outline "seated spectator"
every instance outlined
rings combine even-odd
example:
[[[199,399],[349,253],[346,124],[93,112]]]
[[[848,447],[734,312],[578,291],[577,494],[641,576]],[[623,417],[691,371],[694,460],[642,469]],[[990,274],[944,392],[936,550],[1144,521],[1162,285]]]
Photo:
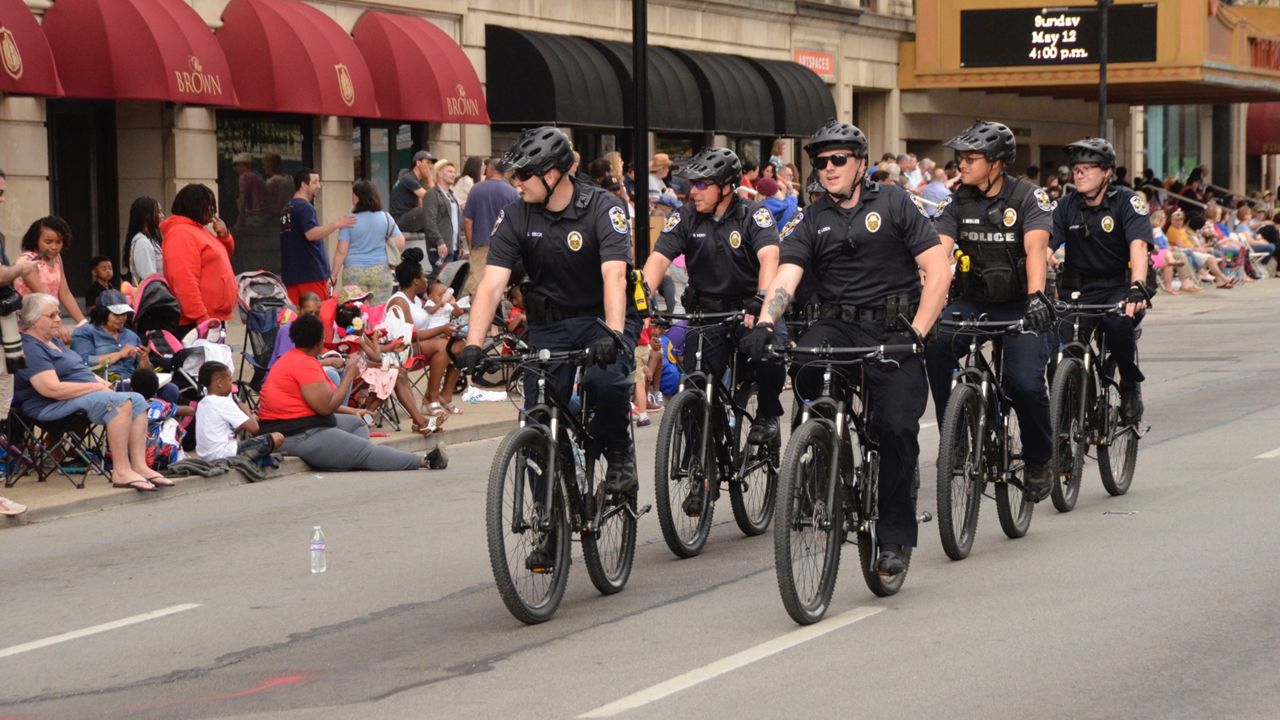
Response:
[[[1264,265],[1272,261],[1276,255],[1277,246],[1259,237],[1252,226],[1253,212],[1251,208],[1245,201],[1241,201],[1236,211],[1236,224],[1234,231],[1240,238],[1242,243],[1248,246],[1252,251],[1265,254],[1259,261],[1259,265]]]
[[[423,457],[370,442],[366,417],[369,411],[344,407],[342,403],[363,363],[360,354],[352,353],[348,358],[341,381],[337,387],[330,383],[316,358],[324,349],[324,329],[318,317],[301,316],[290,325],[290,335],[295,347],[280,358],[265,381],[260,398],[260,429],[264,432],[279,432],[284,436],[283,451],[299,457],[314,468],[339,471],[352,470],[390,471],[424,468],[441,469],[447,466],[447,458],[439,448]]]
[[[1223,219],[1224,215],[1222,208],[1213,202],[1209,202],[1205,207],[1201,216],[1192,216],[1190,227],[1199,233],[1204,243],[1214,255],[1220,258],[1220,266],[1227,272],[1234,274],[1238,280],[1247,283],[1253,282],[1247,271],[1247,249],[1238,239],[1233,237]]]
[[[1277,223],[1280,222],[1280,210],[1262,214],[1269,219],[1259,225],[1256,231],[1258,237],[1262,240],[1276,247],[1280,247],[1280,228],[1277,227]],[[1276,258],[1273,254],[1273,257],[1276,261],[1273,277],[1280,278],[1280,258]]]
[[[106,426],[107,446],[112,458],[111,480],[113,487],[149,491],[174,484],[146,465],[147,402],[140,394],[115,392],[110,383],[94,375],[79,355],[65,346],[58,337],[61,325],[57,299],[45,293],[33,293],[25,297],[19,318],[26,367],[17,373],[14,400],[24,414],[38,422],[53,422],[83,411],[92,423]]]
[[[1153,267],[1161,273],[1165,293],[1177,296],[1180,292],[1197,293],[1201,291],[1197,285],[1198,281],[1183,253],[1170,248],[1167,236],[1163,230],[1165,215],[1164,210],[1154,209],[1149,217],[1152,226],[1153,242],[1156,250],[1151,253]],[[1173,275],[1176,269],[1181,282],[1176,286]]]
[[[66,221],[57,216],[48,216],[32,222],[21,241],[22,256],[34,261],[35,268],[14,281],[12,286],[24,297],[34,293],[47,293],[58,301],[62,310],[71,316],[80,326],[86,322],[67,282],[60,253],[65,246],[71,242],[71,230]],[[70,330],[59,328],[59,336],[65,344],[70,341]]]
[[[401,264],[395,269],[399,289],[387,304],[387,312],[398,309],[402,317],[414,326],[412,344],[415,355],[423,356],[428,364],[428,388],[426,400],[428,412],[440,423],[452,413],[444,407],[441,389],[447,378],[456,379],[456,371],[447,354],[446,345],[453,341],[453,328],[447,317],[433,316],[433,311],[439,310],[439,306],[425,304],[421,298],[429,286],[421,261],[421,250],[412,247],[403,254]],[[443,287],[436,295],[436,301],[443,305]]]
[[[199,368],[198,383],[207,392],[196,408],[196,452],[204,460],[212,462],[241,454],[255,461],[280,448],[285,438],[280,432],[259,435],[259,423],[250,410],[239,399],[231,397],[232,375],[229,367],[219,362],[206,362]],[[244,440],[238,439],[241,433],[252,435]]]
[[[89,260],[91,282],[89,287],[85,292],[86,315],[92,318],[94,309],[98,302],[98,297],[104,292],[119,289],[118,285],[113,283],[114,269],[111,260],[105,256],[98,255]]]
[[[105,366],[107,379],[113,382],[126,381],[116,389],[130,391],[129,382],[138,369],[151,369],[151,362],[145,345],[138,335],[126,325],[133,311],[119,291],[112,290],[102,293],[99,303],[90,315],[91,323],[75,329],[72,335],[71,347],[90,367]],[[158,390],[160,397],[174,404],[179,403],[179,392],[174,384],[166,384]]]
[[[638,339],[635,354],[635,369],[633,377],[635,384],[635,390],[632,402],[631,418],[639,428],[651,425],[650,411],[662,410],[662,405],[655,401],[655,395],[661,396],[658,386],[662,369],[662,350],[658,333],[647,322]]]
[[[1170,223],[1166,231],[1167,240],[1171,248],[1182,253],[1199,281],[1213,279],[1219,289],[1233,287],[1235,282],[1221,271],[1219,259],[1206,247],[1197,242],[1199,236],[1188,228],[1186,214],[1180,209],[1175,209],[1170,216]]]
[[[150,369],[138,369],[132,377],[132,389],[148,401],[147,420],[148,431],[146,453],[148,466],[159,471],[182,459],[182,444],[186,434],[182,422],[189,423],[195,414],[194,408],[186,405],[177,405],[157,396],[160,387],[158,376]]]

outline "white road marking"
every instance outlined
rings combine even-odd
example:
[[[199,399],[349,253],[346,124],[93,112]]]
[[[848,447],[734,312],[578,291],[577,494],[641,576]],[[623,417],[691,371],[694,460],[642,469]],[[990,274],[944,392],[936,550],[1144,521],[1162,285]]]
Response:
[[[0,659],[26,652],[117,629],[200,607],[200,604],[193,604],[189,603],[169,607],[90,627],[6,648],[0,650]]]
[[[847,626],[883,611],[884,607],[859,607],[819,623],[801,628],[642,690],[578,716],[579,719],[611,717],[657,701],[768,657]]]
[[[1271,459],[1275,458],[1280,457],[1280,448],[1277,448],[1270,451],[1255,456],[1255,459]]]

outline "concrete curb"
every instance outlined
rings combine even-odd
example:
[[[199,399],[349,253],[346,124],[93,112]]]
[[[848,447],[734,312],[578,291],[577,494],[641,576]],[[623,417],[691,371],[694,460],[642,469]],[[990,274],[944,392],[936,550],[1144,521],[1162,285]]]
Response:
[[[0,529],[37,523],[139,503],[156,503],[167,499],[223,487],[248,484],[248,480],[237,470],[213,477],[196,476],[176,479],[176,486],[149,493],[120,491],[31,509],[19,516],[0,516]],[[516,426],[513,419],[478,424],[444,431],[438,435],[426,438],[408,436],[387,439],[382,444],[409,452],[428,452],[442,442],[447,446],[484,440],[503,436]],[[278,468],[268,474],[268,480],[314,471],[297,457],[286,457]]]

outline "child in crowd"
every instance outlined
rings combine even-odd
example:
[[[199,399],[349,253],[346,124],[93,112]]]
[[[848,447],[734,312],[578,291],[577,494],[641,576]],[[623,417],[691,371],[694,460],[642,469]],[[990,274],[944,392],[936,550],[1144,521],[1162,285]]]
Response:
[[[186,434],[181,419],[194,416],[195,410],[188,406],[180,406],[158,397],[160,385],[158,375],[150,368],[139,368],[133,373],[130,380],[130,388],[148,401],[147,419],[148,425],[146,448],[146,460],[149,467],[159,471],[182,459],[182,441]],[[154,479],[154,484],[165,484]]]
[[[658,386],[664,396],[669,398],[677,393],[682,375],[681,363],[682,359],[682,347],[678,346],[675,338],[669,329],[656,335],[661,359],[661,371]],[[683,331],[687,331],[687,328],[682,328],[679,336],[680,342],[683,342]]]
[[[510,288],[508,295],[510,300],[511,308],[505,319],[507,330],[512,333],[519,335],[524,333],[527,322],[527,316],[524,306],[523,292],[518,284]]]
[[[196,415],[197,454],[207,462],[241,455],[257,460],[280,448],[284,439],[281,433],[255,435],[244,440],[238,440],[238,432],[258,433],[258,422],[244,405],[231,397],[232,375],[229,367],[219,362],[206,362],[200,367],[198,381],[206,391],[206,397],[197,404]]]
[[[113,284],[114,271],[112,261],[105,256],[100,255],[91,258],[89,264],[90,268],[91,282],[89,287],[85,292],[86,314],[91,317],[101,292],[120,289],[118,285]]]

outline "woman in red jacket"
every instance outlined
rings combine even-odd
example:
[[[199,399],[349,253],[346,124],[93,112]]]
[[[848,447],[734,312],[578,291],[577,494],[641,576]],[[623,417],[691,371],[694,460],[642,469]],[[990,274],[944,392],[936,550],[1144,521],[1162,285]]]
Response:
[[[230,259],[235,247],[234,240],[223,221],[218,217],[216,199],[212,190],[202,184],[189,184],[180,190],[174,198],[170,217],[162,222],[164,275],[181,308],[180,337],[189,329],[208,319],[230,320],[236,303],[236,282]]]

